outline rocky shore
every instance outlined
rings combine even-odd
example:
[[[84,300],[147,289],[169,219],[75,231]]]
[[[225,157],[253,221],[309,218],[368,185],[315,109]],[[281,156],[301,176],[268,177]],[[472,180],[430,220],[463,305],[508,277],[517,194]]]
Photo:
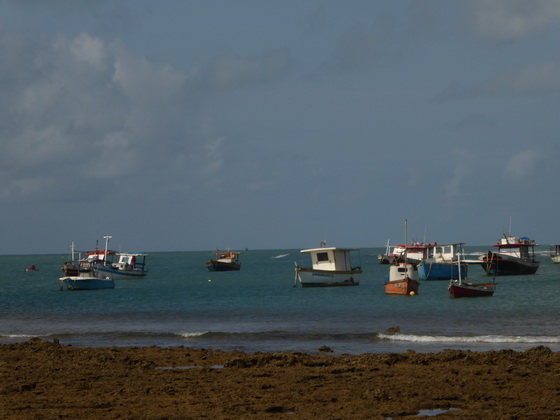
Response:
[[[560,354],[542,346],[522,352],[504,351],[476,352],[451,350],[430,354],[411,352],[396,354],[334,355],[326,348],[318,349],[317,354],[291,353],[250,353],[213,351],[188,348],[77,348],[39,339],[33,339],[25,343],[0,346],[0,417],[4,419],[43,419],[60,418],[83,419],[215,419],[284,417],[310,419],[363,419],[414,418],[438,415],[447,418],[498,419],[547,418],[560,417]]]

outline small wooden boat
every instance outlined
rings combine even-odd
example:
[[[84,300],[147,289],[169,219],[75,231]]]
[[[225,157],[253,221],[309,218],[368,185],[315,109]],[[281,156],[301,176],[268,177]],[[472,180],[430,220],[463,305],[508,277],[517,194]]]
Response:
[[[474,283],[472,282],[468,282],[466,275],[463,279],[462,270],[459,270],[459,279],[451,279],[448,288],[451,298],[474,297],[489,297],[493,296],[497,284],[495,281],[489,282],[481,282]],[[458,265],[461,265],[460,258],[459,256]],[[464,264],[465,269],[468,267]]]
[[[457,280],[452,280],[449,285],[450,298],[475,297],[488,297],[493,296],[497,283],[493,282],[481,283],[475,283],[465,282]]]
[[[241,267],[241,263],[239,261],[239,256],[243,252],[232,251],[228,249],[227,251],[221,251],[218,249],[215,250],[216,258],[212,259],[205,263],[205,264],[209,271],[239,271]]]
[[[295,262],[295,270],[294,287],[296,287],[298,282],[303,287],[322,287],[345,286],[358,286],[362,272],[361,267],[352,267],[351,254],[355,253],[359,254],[359,250],[352,248],[341,248],[320,246],[320,248],[306,249],[300,251],[300,252],[311,256],[312,267],[301,267]]]

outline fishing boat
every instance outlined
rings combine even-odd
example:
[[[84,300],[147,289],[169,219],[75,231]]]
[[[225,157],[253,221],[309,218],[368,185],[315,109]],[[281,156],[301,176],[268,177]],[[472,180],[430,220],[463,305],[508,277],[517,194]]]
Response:
[[[420,284],[414,277],[415,266],[408,260],[407,251],[408,247],[405,247],[404,257],[402,261],[398,261],[390,265],[389,275],[385,277],[384,285],[386,294],[395,295],[408,295],[412,296],[418,294]],[[407,220],[405,220],[405,243],[408,243]]]
[[[550,254],[552,262],[556,264],[560,264],[560,244],[555,244],[557,245],[551,245]]]
[[[420,284],[414,277],[414,267],[412,264],[403,262],[397,262],[396,264],[392,264],[390,267],[389,275],[385,277],[385,293],[392,295],[410,295],[412,296],[418,294]]]
[[[392,260],[392,258],[390,250],[390,240],[388,240],[386,245],[386,249],[384,254],[379,254],[378,257],[378,263],[384,265],[391,264]]]
[[[60,290],[88,290],[111,289],[115,287],[115,281],[111,278],[101,274],[96,270],[94,269],[88,272],[81,272],[74,276],[64,276],[58,279],[61,283]]]
[[[241,267],[241,263],[239,261],[239,256],[243,252],[232,251],[228,249],[227,251],[221,251],[216,248],[215,253],[216,257],[206,262],[205,264],[209,271],[239,271]]]
[[[34,265],[32,265],[26,268],[26,272],[36,272],[40,270]]]
[[[107,275],[116,280],[123,279],[136,279],[143,278],[149,273],[145,267],[146,265],[146,258],[149,254],[131,253],[117,253],[118,258],[118,262],[98,265],[98,271]]]
[[[535,260],[535,254],[534,249],[536,245],[535,241],[525,237],[516,237],[509,234],[504,234],[504,238],[501,238],[498,243],[492,246],[499,248],[497,251],[489,251],[480,257],[487,275],[499,276],[510,275],[528,275],[535,274],[539,266],[540,262]]]
[[[405,261],[405,254],[407,263],[412,264],[414,268],[429,256],[428,252],[431,245],[433,244],[415,241],[411,243],[395,245],[390,253],[388,244],[386,253],[378,256],[379,264],[396,264]]]
[[[108,235],[104,236],[105,242],[105,249],[100,251],[92,252],[88,253],[87,259],[95,262],[97,270],[102,274],[110,277],[115,280],[124,279],[135,279],[144,278],[148,273],[145,267],[148,254],[115,252],[108,249],[109,240],[113,236]],[[119,257],[116,263],[107,257],[115,255]]]
[[[418,276],[419,280],[440,280],[459,279],[459,274],[466,276],[466,264],[458,265],[457,263],[458,255],[463,253],[463,247],[464,243],[444,244],[439,244],[435,243],[429,246],[428,257],[417,265]],[[458,270],[462,270],[461,274]],[[475,262],[480,263],[480,261]]]
[[[113,279],[99,273],[94,262],[81,258],[81,252],[78,252],[78,256],[76,259],[76,254],[74,242],[71,242],[71,260],[64,263],[61,268],[63,276],[59,278],[60,284],[60,290],[93,290],[114,288],[115,284]]]
[[[351,259],[352,254],[359,254],[359,250],[354,248],[348,248],[326,247],[323,242],[321,247],[301,250],[301,254],[308,254],[311,258],[311,267],[302,267],[295,263],[295,268],[294,287],[296,287],[298,282],[303,287],[323,287],[346,286],[355,286],[359,285],[361,275],[362,271],[360,266],[353,266]]]
[[[448,288],[451,298],[474,297],[488,297],[493,296],[497,284],[495,281],[489,282],[482,282],[476,283],[468,282],[467,277],[462,275],[463,271],[458,269],[459,279],[451,279]],[[466,270],[467,265],[462,264],[459,257],[457,264],[459,266],[464,265]]]

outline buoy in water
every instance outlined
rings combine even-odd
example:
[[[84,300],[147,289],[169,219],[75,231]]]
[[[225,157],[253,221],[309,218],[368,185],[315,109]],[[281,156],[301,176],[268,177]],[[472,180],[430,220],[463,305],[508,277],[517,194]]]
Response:
[[[410,296],[414,296],[416,293],[413,291],[412,290],[409,294]]]

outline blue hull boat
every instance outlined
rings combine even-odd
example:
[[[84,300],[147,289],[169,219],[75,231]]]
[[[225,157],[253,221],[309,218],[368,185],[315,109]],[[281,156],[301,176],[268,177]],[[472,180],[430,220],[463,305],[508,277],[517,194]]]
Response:
[[[419,280],[454,280],[459,279],[459,269],[457,263],[442,263],[425,261],[417,266]],[[461,276],[466,278],[467,272],[466,265],[461,265]]]

